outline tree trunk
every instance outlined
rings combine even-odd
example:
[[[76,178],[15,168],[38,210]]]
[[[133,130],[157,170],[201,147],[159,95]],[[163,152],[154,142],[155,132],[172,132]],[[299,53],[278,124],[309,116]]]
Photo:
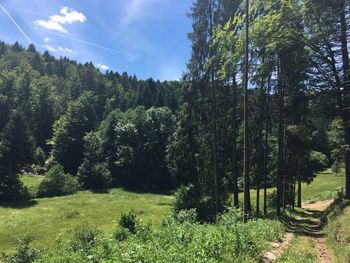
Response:
[[[233,189],[234,205],[237,209],[239,207],[238,186],[238,170],[237,149],[237,96],[236,91],[237,87],[236,82],[236,75],[234,72],[233,77],[233,143],[232,168],[232,179]]]
[[[350,199],[350,139],[350,85],[348,75],[349,77],[349,57],[347,41],[347,27],[345,9],[345,3],[346,2],[342,1],[343,7],[340,18],[341,22],[341,35],[340,40],[341,38],[342,52],[343,72],[344,78],[343,76],[344,86],[344,93],[343,100],[344,108],[342,112],[342,117],[344,128],[344,134],[345,138],[344,139],[346,146],[345,155],[344,153],[345,169],[346,182],[345,189],[345,195],[346,199]]]
[[[267,212],[267,183],[268,163],[268,141],[269,121],[269,96],[270,92],[271,76],[269,76],[268,83],[266,98],[266,114],[265,133],[265,141],[264,160],[264,199],[263,210],[265,216]]]
[[[297,200],[298,198],[297,203],[297,207],[301,208],[301,188],[302,186],[301,181],[300,166],[300,161],[298,161],[298,193]]]
[[[246,36],[245,43],[245,49],[244,82],[244,166],[243,170],[244,184],[244,217],[244,222],[247,222],[247,220],[251,211],[250,200],[250,189],[249,182],[250,184],[249,173],[249,149],[248,126],[248,65],[249,53],[248,55],[249,49],[249,0],[246,0],[246,23],[245,38]]]
[[[286,118],[286,110],[284,105],[285,89],[284,82],[282,87],[283,93],[283,211],[285,211],[287,203],[287,191],[288,187],[287,182],[289,181],[287,177],[287,160],[286,156],[287,144],[287,135],[286,131],[287,127]]]
[[[215,75],[214,65],[212,64],[210,68],[211,70],[211,76],[212,98],[212,131],[213,141],[212,139],[213,147],[213,170],[214,184],[215,206],[215,214],[218,215],[219,211],[219,201],[218,188],[217,167],[217,129],[216,102],[216,83],[214,73]],[[210,1],[210,34],[212,39],[213,29],[213,10],[212,5],[213,7],[212,1]],[[213,53],[213,48],[211,48],[210,51],[211,55],[209,56],[212,57]]]
[[[283,144],[283,127],[283,117],[284,99],[282,83],[281,68],[281,63],[279,60],[278,70],[277,68],[278,80],[278,101],[279,99],[278,106],[279,110],[278,131],[278,154],[277,175],[277,179],[276,186],[277,190],[276,211],[277,215],[280,215],[280,212],[283,187]]]

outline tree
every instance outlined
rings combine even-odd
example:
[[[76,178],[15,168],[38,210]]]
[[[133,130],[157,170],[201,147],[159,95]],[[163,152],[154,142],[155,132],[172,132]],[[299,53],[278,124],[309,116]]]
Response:
[[[78,170],[78,177],[82,187],[89,189],[104,189],[110,187],[112,182],[112,178],[106,162],[104,162],[104,158],[102,149],[101,144],[101,140],[98,133],[90,132],[84,138],[84,158]]]
[[[348,72],[349,68],[348,36],[349,32],[346,17],[349,12],[349,4],[344,0],[323,1],[307,0],[303,6],[303,21],[308,29],[303,35],[305,43],[310,51],[310,60],[314,69],[311,73],[313,86],[317,89],[328,93],[330,100],[336,98],[337,115],[342,118],[344,130],[344,140],[345,146],[344,156],[346,180],[345,191],[346,198],[350,200],[350,150],[349,152],[350,138],[349,114],[350,106],[350,85],[348,84],[349,76]]]
[[[79,166],[83,160],[84,136],[95,128],[97,120],[95,109],[96,97],[89,92],[82,95],[77,101],[73,102],[69,105],[68,111],[57,120],[54,125],[54,130],[53,137],[51,141],[52,147],[52,155],[53,159],[64,167],[65,171],[72,174],[76,174]]]
[[[9,121],[5,127],[2,134],[0,144],[0,170],[1,168],[0,177],[0,200],[4,201],[20,199],[24,197],[25,192],[21,182],[20,182],[18,174],[21,170],[34,161],[34,156],[35,142],[28,125],[23,115],[19,109],[11,113]]]

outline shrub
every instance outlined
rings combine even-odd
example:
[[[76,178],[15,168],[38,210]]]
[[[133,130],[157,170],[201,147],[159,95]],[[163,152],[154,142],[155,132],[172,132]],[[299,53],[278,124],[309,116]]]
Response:
[[[197,220],[198,215],[196,209],[192,208],[194,209],[180,210],[179,212],[175,213],[174,217],[177,222],[182,223],[186,222],[189,223],[195,223]]]
[[[188,185],[179,187],[175,194],[175,199],[173,207],[174,207],[174,212],[177,213],[182,210],[186,210],[194,208],[196,208],[197,197],[196,194],[195,187],[192,183]]]
[[[95,229],[91,227],[86,223],[83,224],[78,226],[74,231],[74,236],[72,240],[71,240],[69,244],[70,248],[74,251],[83,251],[87,252],[88,251],[95,246],[97,242],[97,238],[99,234],[99,232]]]
[[[84,160],[83,164],[79,167],[78,174],[79,180],[84,188],[91,189],[103,189],[107,188],[111,186],[112,180],[111,174],[108,168],[106,163],[99,163],[95,164]]]
[[[188,185],[179,187],[175,194],[175,199],[173,207],[174,207],[174,215],[180,211],[183,210],[196,209],[197,215],[197,219],[200,221],[210,222],[214,222],[216,217],[215,214],[215,203],[213,198],[209,196],[200,195],[197,190],[193,184]]]
[[[122,227],[123,228],[118,228],[114,234],[114,238],[118,241],[121,241],[119,242],[126,240],[129,234],[129,232],[126,228]]]
[[[122,213],[120,218],[118,222],[119,226],[124,227],[122,228],[128,229],[132,234],[136,233],[136,215],[134,211],[132,210],[126,214]]]
[[[79,187],[78,179],[69,174],[65,174],[62,166],[57,164],[53,166],[50,170],[45,173],[45,177],[38,187],[38,197],[48,197],[65,195],[72,194],[78,191]]]
[[[12,255],[8,255],[4,254],[0,255],[0,258],[1,262],[8,263],[27,263],[32,262],[36,259],[39,258],[43,251],[31,248],[31,244],[34,239],[30,236],[26,235],[16,240],[15,253]]]

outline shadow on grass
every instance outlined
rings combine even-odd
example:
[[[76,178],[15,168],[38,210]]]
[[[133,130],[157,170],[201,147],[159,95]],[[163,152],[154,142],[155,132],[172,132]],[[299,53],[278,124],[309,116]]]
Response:
[[[345,201],[341,199],[336,199],[330,206],[323,211],[313,210],[308,209],[300,210],[296,210],[291,213],[284,213],[280,218],[281,222],[284,224],[288,231],[292,232],[297,235],[319,238],[324,237],[323,228],[327,224],[328,220],[331,216],[338,215],[342,212],[344,208],[350,204],[349,201]]]
[[[27,208],[32,207],[38,204],[38,202],[39,201],[31,199],[33,200],[20,201],[6,202],[0,202],[0,207],[5,208],[19,209],[23,209]]]
[[[92,193],[99,194],[109,194],[111,191],[111,189],[92,189],[90,190]]]

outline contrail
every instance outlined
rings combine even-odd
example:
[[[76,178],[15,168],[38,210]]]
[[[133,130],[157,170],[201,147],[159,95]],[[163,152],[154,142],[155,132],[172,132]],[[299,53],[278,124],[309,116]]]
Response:
[[[78,42],[88,45],[96,47],[102,49],[112,52],[122,55],[123,55],[129,58],[132,58],[132,56],[126,53],[112,48],[106,47],[96,43],[83,40],[77,38],[66,34],[62,34],[45,30],[38,28],[36,29],[38,30],[47,33],[51,34],[64,38],[72,40]]]
[[[0,7],[10,19],[16,26],[23,35],[29,42],[30,43],[32,43],[31,39],[30,39],[22,29],[16,22],[8,12],[3,5],[0,4]]]

